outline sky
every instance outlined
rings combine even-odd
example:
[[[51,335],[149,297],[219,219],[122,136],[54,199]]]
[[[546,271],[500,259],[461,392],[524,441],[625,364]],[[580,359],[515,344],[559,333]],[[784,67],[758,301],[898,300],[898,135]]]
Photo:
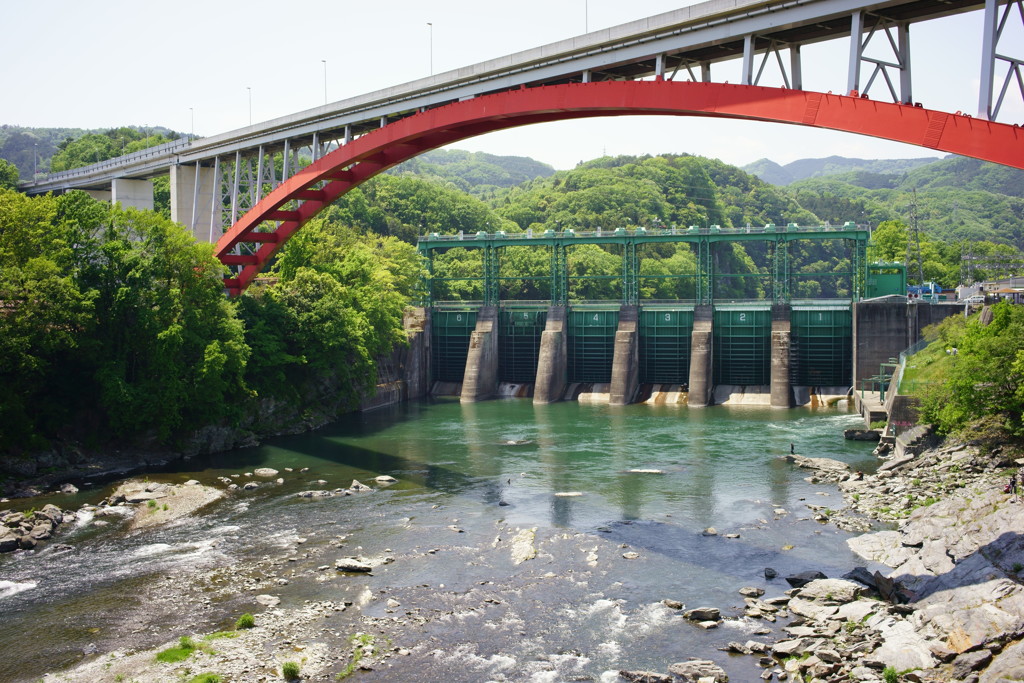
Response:
[[[4,40],[0,42],[0,124],[40,127],[104,128],[125,125],[156,125],[203,136],[248,126],[250,114],[254,123],[324,104],[325,95],[332,102],[457,68],[686,6],[685,0],[522,0],[501,3],[476,0],[390,0],[378,4],[345,0],[286,3],[263,0],[180,0],[168,4],[118,0],[25,2],[3,0]],[[457,143],[454,148],[532,157],[562,170],[601,155],[691,153],[742,166],[764,157],[782,163],[813,157],[907,158],[939,156],[931,150],[849,134],[789,125],[694,118],[653,116],[582,120],[538,125],[490,134]],[[976,113],[981,56],[980,11],[911,26],[911,54],[915,99],[928,108]],[[802,48],[805,90],[846,91],[848,40],[841,39]],[[713,80],[739,82],[741,64],[737,60],[713,66]],[[1019,96],[1005,104],[1000,120],[1024,122],[1024,107]],[[1024,37],[1015,25],[1003,42],[1024,46]],[[774,72],[761,85],[782,85]],[[882,100],[883,91],[872,89],[871,96]]]

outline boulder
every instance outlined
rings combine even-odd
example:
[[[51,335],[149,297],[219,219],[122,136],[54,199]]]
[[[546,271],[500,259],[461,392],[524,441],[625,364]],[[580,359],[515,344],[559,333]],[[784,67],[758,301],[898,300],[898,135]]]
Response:
[[[60,488],[60,492],[66,494],[73,494],[78,493],[79,489],[74,485],[69,483],[64,483]]]
[[[35,512],[35,516],[37,520],[42,519],[47,519],[55,526],[61,524],[64,516],[61,510],[56,506],[52,504],[47,504],[40,510]]]
[[[776,570],[770,567],[764,569],[764,574],[765,578],[769,580],[774,579],[778,575]]]
[[[388,484],[397,482],[397,479],[389,475],[380,475],[375,478],[375,482],[382,484]]]
[[[357,480],[354,480],[348,490],[355,491],[371,491],[372,488],[362,483]]]
[[[280,603],[280,599],[278,597],[267,594],[262,594],[255,596],[255,601],[260,604],[270,608],[276,607]]]
[[[634,683],[671,683],[675,680],[673,676],[649,671],[632,671],[622,670],[617,673],[621,678]]]
[[[679,610],[683,608],[684,604],[680,601],[672,599],[667,598],[662,600],[662,603],[667,607],[671,609]]]
[[[669,666],[668,671],[679,680],[688,683],[696,683],[702,679],[708,678],[715,683],[728,683],[729,678],[725,671],[713,661],[707,660],[691,660],[691,661],[675,663]]]
[[[826,575],[819,571],[811,570],[785,577],[785,579],[789,585],[795,588],[800,588],[815,580],[828,578]]]
[[[800,588],[799,598],[806,600],[831,603],[847,603],[856,600],[859,596],[862,589],[858,583],[841,579],[830,579],[826,578],[813,580]]]
[[[7,552],[15,550],[18,548],[18,535],[16,535],[12,529],[5,527],[0,527],[0,552]]]
[[[297,497],[309,498],[324,497],[330,497],[333,495],[332,492],[324,490],[305,490],[307,491],[302,491],[296,494]]]
[[[720,611],[718,608],[710,607],[698,607],[684,612],[684,617],[690,620],[697,621],[717,621],[720,617]]]
[[[272,468],[266,467],[261,468],[254,469],[255,476],[267,478],[275,478],[279,474],[278,470]]]
[[[879,441],[881,434],[879,430],[867,429],[846,429],[843,433],[845,439],[849,440],[864,441]]]
[[[346,558],[338,558],[335,562],[335,567],[338,571],[349,572],[361,572],[363,573],[372,571],[372,565],[353,557],[348,557]]]
[[[744,596],[749,597],[758,597],[765,594],[765,590],[757,587],[744,587],[739,589],[739,593]]]
[[[845,476],[849,471],[849,465],[841,461],[828,458],[812,458],[793,454],[782,457],[786,460],[802,468],[815,470],[827,474],[841,474]]]

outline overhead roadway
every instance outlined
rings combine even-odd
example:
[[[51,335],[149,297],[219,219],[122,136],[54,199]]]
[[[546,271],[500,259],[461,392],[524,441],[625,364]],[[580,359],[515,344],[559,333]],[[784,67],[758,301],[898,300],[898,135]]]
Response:
[[[771,49],[793,47],[851,35],[851,16],[863,17],[862,30],[871,31],[875,18],[890,22],[912,22],[941,17],[983,7],[985,3],[974,0],[893,0],[868,4],[861,0],[802,0],[783,2],[713,0],[409,82],[206,138],[184,139],[93,165],[54,174],[19,185],[27,193],[100,188],[119,178],[148,178],[165,174],[171,165],[199,163],[261,147],[270,153],[284,149],[287,140],[314,139],[314,147],[336,140],[339,144],[413,113],[486,94],[524,87],[586,81],[631,80],[652,77],[710,80],[710,65],[729,59],[745,58],[744,83],[757,85],[755,57],[765,57]],[[792,62],[786,84],[800,89],[798,57]],[[854,67],[869,59],[859,55],[848,79],[836,80],[854,82]],[[902,70],[909,75],[909,64]]]

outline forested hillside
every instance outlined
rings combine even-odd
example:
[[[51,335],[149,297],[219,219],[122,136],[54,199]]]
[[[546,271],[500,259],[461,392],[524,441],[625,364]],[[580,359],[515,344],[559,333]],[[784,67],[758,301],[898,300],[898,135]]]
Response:
[[[0,158],[8,161],[17,167],[22,180],[31,180],[33,173],[55,172],[94,163],[180,137],[178,133],[160,126],[125,126],[108,129],[48,128],[33,128],[0,124]]]

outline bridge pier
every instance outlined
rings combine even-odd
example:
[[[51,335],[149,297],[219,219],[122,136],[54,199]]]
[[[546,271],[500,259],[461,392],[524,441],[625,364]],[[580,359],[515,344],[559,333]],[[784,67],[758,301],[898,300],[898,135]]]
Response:
[[[552,403],[562,400],[566,386],[567,354],[566,306],[551,306],[548,311],[545,328],[541,338],[533,401],[535,405]]]
[[[711,305],[700,305],[695,307],[693,328],[691,338],[691,351],[689,377],[688,406],[702,408],[711,404],[712,395],[713,341],[713,310]]]
[[[112,204],[120,204],[124,208],[134,208],[142,210],[154,210],[153,181],[150,179],[143,180],[125,179],[113,179],[110,200]]]
[[[609,405],[625,405],[634,402],[639,386],[639,346],[638,331],[639,311],[636,305],[623,305],[620,310],[615,340],[609,399]]]
[[[213,210],[219,199],[219,188],[214,167],[179,164],[170,167],[170,198],[171,220],[183,224],[192,234],[197,241],[215,243],[222,235],[221,212]]]
[[[497,393],[498,377],[499,345],[497,324],[498,310],[496,306],[484,306],[478,311],[475,328],[470,339],[460,400],[461,403],[470,403],[491,398]]]
[[[790,383],[790,350],[791,332],[790,305],[774,305],[772,309],[771,354],[770,379],[770,404],[772,408],[792,408],[792,393]]]

